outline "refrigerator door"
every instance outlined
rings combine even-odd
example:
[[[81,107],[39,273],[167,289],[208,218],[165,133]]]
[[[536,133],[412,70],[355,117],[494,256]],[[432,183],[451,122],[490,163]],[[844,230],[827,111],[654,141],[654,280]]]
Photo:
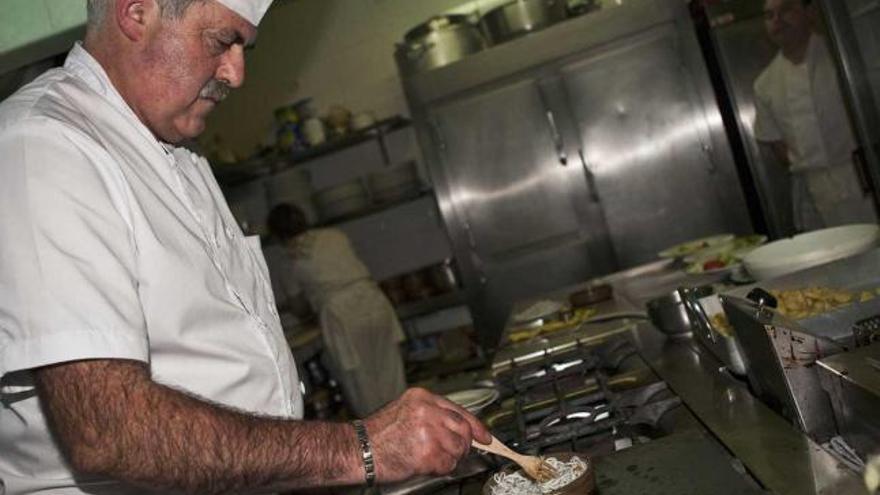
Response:
[[[587,198],[582,169],[576,165],[576,157],[570,156],[562,133],[560,117],[548,107],[538,79],[525,79],[458,99],[431,109],[431,118],[442,146],[443,174],[450,187],[449,196],[456,210],[466,224],[469,247],[487,263],[502,262],[545,247],[578,241],[586,236],[586,227],[582,222],[579,203]]]
[[[873,186],[875,204],[880,205],[880,125],[880,28],[880,0],[821,0],[819,3],[828,27],[828,34],[840,66],[843,91],[849,101],[857,137],[860,147],[856,154],[856,160]]]
[[[756,180],[758,198],[765,213],[769,234],[775,238],[794,235],[794,225],[790,176],[783,165],[763,146],[759,145],[754,135],[755,107],[754,82],[775,57],[778,50],[767,36],[763,18],[763,0],[739,0],[733,2],[707,3],[706,10],[711,29],[711,41],[723,80],[724,87],[720,88],[730,100],[735,116],[735,124],[741,137],[752,175]]]
[[[558,105],[564,98],[556,76],[545,74],[503,81],[433,105],[427,111],[432,130],[432,147],[439,162],[431,169],[446,224],[470,294],[475,323],[482,328],[481,337],[486,348],[496,344],[513,301],[592,278],[616,269],[599,198],[591,192],[589,178],[577,152],[576,136],[568,112]]]
[[[748,232],[750,225],[734,166],[720,127],[720,117],[712,99],[707,105],[701,98],[700,87],[710,87],[701,62],[692,64],[687,57],[688,47],[696,47],[696,43],[688,33],[665,26],[621,41],[564,66],[562,72],[574,115],[578,122],[585,159],[595,177],[598,194],[602,199],[617,259],[622,266],[630,266],[654,260],[658,252],[674,243],[722,232]],[[721,132],[720,140],[713,139],[712,132]]]

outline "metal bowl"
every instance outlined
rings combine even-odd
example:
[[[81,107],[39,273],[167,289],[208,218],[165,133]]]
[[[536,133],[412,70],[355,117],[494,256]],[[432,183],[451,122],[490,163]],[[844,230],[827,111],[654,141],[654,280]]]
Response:
[[[587,464],[587,469],[577,478],[570,483],[559,489],[548,493],[547,495],[594,495],[596,491],[595,471],[593,461],[586,455],[570,452],[562,452],[558,453],[548,453],[544,457],[554,457],[563,462],[567,462],[573,457],[577,456],[584,460]],[[496,493],[497,487],[495,476],[491,476],[483,486],[482,495],[501,495]],[[509,465],[498,472],[500,473],[511,474],[522,471],[515,465]]]
[[[650,300],[646,305],[647,312],[651,321],[658,330],[671,336],[686,336],[693,333],[694,325],[682,296],[682,290],[690,290],[697,299],[708,296],[714,293],[714,289],[710,286],[704,286],[691,289],[679,289],[658,298]]]

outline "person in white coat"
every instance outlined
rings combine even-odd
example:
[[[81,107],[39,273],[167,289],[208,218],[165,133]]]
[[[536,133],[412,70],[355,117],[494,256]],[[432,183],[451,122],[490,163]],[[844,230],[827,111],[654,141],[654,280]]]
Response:
[[[244,49],[256,38],[256,27],[272,0],[89,0],[86,39],[71,50],[63,67],[50,70],[0,104],[0,494],[63,493],[242,493],[403,480],[419,474],[447,474],[468,451],[472,440],[491,441],[486,428],[467,411],[424,390],[414,388],[369,418],[348,423],[304,422],[300,385],[289,348],[283,336],[258,239],[242,236],[205,159],[178,145],[202,133],[207,115],[244,81]]]
[[[851,223],[875,223],[877,219],[871,197],[862,187],[852,157],[857,145],[838,81],[835,65],[824,37],[817,32],[817,12],[809,0],[766,0],[764,8],[765,25],[770,38],[781,50],[754,83],[756,111],[754,130],[757,141],[770,147],[777,160],[787,167],[792,175],[792,194],[795,226],[800,232]]]
[[[399,347],[404,335],[392,305],[372,279],[368,270],[358,257],[348,237],[340,230],[333,228],[309,229],[305,214],[294,205],[280,204],[270,212],[268,223],[272,235],[285,246],[291,261],[287,268],[289,273],[273,273],[280,279],[292,279],[285,287],[299,287],[315,312],[319,315],[328,364],[331,372],[340,383],[347,403],[358,416],[370,414],[402,394],[406,388],[403,363]],[[297,299],[291,293],[287,299]]]

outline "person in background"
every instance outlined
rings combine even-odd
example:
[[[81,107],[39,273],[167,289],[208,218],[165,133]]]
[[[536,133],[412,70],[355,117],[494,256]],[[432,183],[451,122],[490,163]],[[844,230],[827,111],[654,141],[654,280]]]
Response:
[[[852,157],[857,145],[838,82],[836,68],[825,39],[817,32],[818,12],[810,0],[766,0],[764,6],[765,25],[770,38],[781,50],[754,83],[756,111],[754,130],[757,141],[769,147],[778,161],[788,168],[792,176],[792,191],[795,226],[800,232],[850,223],[875,223],[877,219],[870,196],[863,191]]]
[[[278,279],[289,280],[286,286],[300,288],[320,320],[328,367],[340,384],[347,402],[356,414],[361,416],[369,414],[400,395],[406,388],[403,363],[399,348],[404,336],[392,305],[372,279],[367,269],[357,256],[348,238],[342,231],[333,228],[309,229],[305,214],[294,205],[280,204],[269,213],[268,223],[271,234],[284,244],[291,260],[289,274],[275,272]]]
[[[487,429],[465,410],[422,389],[412,389],[367,419],[344,423],[304,421],[299,379],[280,325],[258,240],[242,236],[205,159],[177,144],[201,134],[208,114],[245,80],[244,49],[255,42],[258,24],[272,0],[89,0],[85,41],[72,48],[63,67],[50,70],[0,104],[0,494],[13,495],[36,493],[243,493],[398,481],[422,474],[447,474],[468,451],[472,440],[490,443]]]

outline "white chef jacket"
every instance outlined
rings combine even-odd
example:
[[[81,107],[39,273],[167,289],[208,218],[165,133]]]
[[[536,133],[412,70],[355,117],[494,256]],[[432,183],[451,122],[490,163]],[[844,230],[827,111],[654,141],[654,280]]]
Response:
[[[258,238],[245,238],[231,214],[205,160],[189,151],[158,142],[122,99],[97,61],[78,45],[71,50],[64,67],[50,70],[0,105],[0,378],[0,494],[13,495],[48,490],[54,493],[143,493],[109,480],[74,479],[49,433],[27,370],[49,364],[88,359],[128,359],[148,363],[154,380],[226,406],[272,417],[301,418],[303,406],[296,369],[281,330]]]
[[[779,53],[755,81],[756,117],[754,127],[756,139],[763,142],[783,141],[787,145],[793,178],[793,195],[796,224],[803,230],[845,223],[876,222],[870,198],[862,192],[852,161],[852,153],[857,146],[838,81],[834,62],[823,38],[814,34],[809,42],[804,63],[794,64]]]

